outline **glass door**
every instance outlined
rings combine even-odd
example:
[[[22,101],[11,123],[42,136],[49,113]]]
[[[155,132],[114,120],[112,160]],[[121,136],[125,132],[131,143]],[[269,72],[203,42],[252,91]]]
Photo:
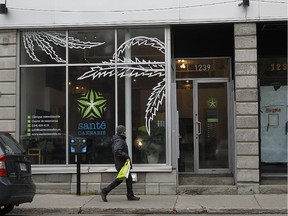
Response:
[[[197,83],[197,103],[195,115],[196,132],[195,137],[198,149],[197,148],[199,162],[198,169],[204,171],[203,169],[210,170],[212,173],[216,169],[229,169],[229,161],[228,134],[228,121],[227,98],[227,82],[213,82],[211,83]]]
[[[179,114],[179,149],[180,155],[178,163],[179,172],[194,172],[195,170],[194,144],[195,140],[194,133],[194,102],[193,81],[188,80],[186,81],[177,81],[177,107]]]
[[[227,94],[228,86],[228,81],[221,80],[207,81],[203,79],[193,80],[177,81],[177,106],[179,113],[179,130],[180,136],[179,145],[180,151],[179,168],[179,172],[190,173],[224,173],[229,171],[229,158],[228,125],[229,121],[228,116],[228,98]]]

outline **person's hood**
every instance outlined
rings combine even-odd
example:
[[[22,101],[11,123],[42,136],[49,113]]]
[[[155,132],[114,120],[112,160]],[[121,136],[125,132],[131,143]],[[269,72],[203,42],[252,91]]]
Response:
[[[113,142],[118,139],[121,139],[124,140],[122,139],[126,140],[126,137],[125,136],[117,135],[113,135],[111,139],[112,143]]]

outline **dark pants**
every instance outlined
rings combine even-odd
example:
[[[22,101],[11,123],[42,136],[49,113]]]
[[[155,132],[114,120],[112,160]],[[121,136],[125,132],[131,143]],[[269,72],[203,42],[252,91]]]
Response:
[[[123,182],[123,180],[119,180],[115,178],[116,179],[112,181],[107,187],[102,189],[103,192],[107,194],[109,193],[115,188]],[[128,199],[129,197],[133,197],[134,195],[132,187],[132,177],[130,172],[129,175],[127,179],[126,180],[127,195]]]

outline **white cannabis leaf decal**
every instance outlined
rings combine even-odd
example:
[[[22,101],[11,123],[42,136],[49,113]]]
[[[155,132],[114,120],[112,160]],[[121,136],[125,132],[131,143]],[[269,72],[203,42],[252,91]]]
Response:
[[[151,128],[151,123],[156,115],[160,105],[161,105],[165,96],[165,63],[161,63],[153,61],[140,60],[136,57],[133,59],[129,59],[124,57],[120,57],[125,51],[133,46],[149,46],[164,54],[165,54],[165,44],[157,38],[146,37],[144,36],[140,36],[129,39],[118,48],[116,53],[114,53],[113,58],[108,62],[102,62],[102,66],[90,67],[92,69],[86,72],[77,79],[80,80],[90,78],[94,79],[104,77],[111,77],[115,75],[116,68],[115,66],[117,63],[117,76],[121,78],[124,77],[137,77],[142,76],[153,77],[157,76],[163,78],[153,89],[146,106],[145,115],[145,124],[147,132],[150,136]],[[66,61],[57,55],[51,43],[58,46],[66,47],[66,35],[56,32],[28,31],[23,33],[23,41],[26,52],[32,60],[40,62],[35,53],[35,46],[37,46],[54,60],[60,63],[65,63]],[[68,47],[72,49],[85,49],[103,45],[104,42],[86,42],[68,36]],[[87,109],[83,106],[79,109],[86,115],[85,110],[88,113]],[[93,117],[99,115],[98,110]],[[80,103],[84,101],[83,100],[78,102]],[[130,63],[130,66],[126,65]]]
[[[160,105],[161,105],[165,96],[165,80],[163,79],[162,81],[157,84],[158,85],[154,87],[152,92],[148,100],[147,107],[145,112],[146,126],[147,132],[150,136],[150,126],[151,122],[154,118],[155,117]]]
[[[150,136],[151,128],[151,123],[156,115],[160,105],[161,105],[165,96],[165,63],[160,63],[142,60],[135,58],[134,59],[120,58],[120,54],[124,53],[126,49],[130,48],[135,45],[151,46],[159,51],[164,54],[165,52],[165,47],[163,42],[156,38],[151,38],[143,36],[139,36],[130,39],[125,42],[117,49],[117,53],[113,54],[113,59],[108,62],[102,62],[104,66],[91,67],[90,66],[91,70],[86,72],[77,79],[81,80],[89,78],[95,79],[96,78],[107,77],[105,76],[111,77],[115,75],[116,67],[115,69],[116,62],[117,64],[117,76],[121,78],[124,77],[133,77],[144,76],[153,77],[157,76],[159,77],[163,77],[163,80],[156,85],[153,89],[146,106],[145,115],[145,124],[147,132]],[[120,63],[132,64],[129,66]],[[115,59],[117,54],[117,62]],[[129,73],[126,72],[129,71]]]
[[[66,61],[57,55],[52,45],[50,44],[52,43],[58,46],[65,47],[66,47],[66,35],[64,34],[59,33],[55,32],[47,32],[26,31],[28,32],[23,32],[23,41],[26,52],[30,58],[34,61],[36,61],[40,62],[35,53],[35,45],[39,46],[46,54],[50,56],[50,58],[60,63],[65,63]],[[102,45],[105,42],[87,42],[81,41],[72,37],[68,37],[68,46],[69,48],[78,49],[85,49]]]

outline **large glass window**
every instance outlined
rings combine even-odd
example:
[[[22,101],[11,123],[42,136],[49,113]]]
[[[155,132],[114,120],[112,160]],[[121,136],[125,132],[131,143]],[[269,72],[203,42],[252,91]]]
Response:
[[[134,164],[148,164],[166,163],[165,78],[165,55],[164,32],[164,28],[135,29],[80,30],[64,31],[30,31],[21,33],[21,62],[20,66],[21,86],[21,137],[29,154],[35,158],[35,163],[48,164],[75,163],[75,156],[70,152],[69,143],[76,139],[84,140],[87,144],[87,151],[82,158],[82,163],[93,164],[113,164],[113,159],[110,140],[115,131],[116,124],[124,124],[127,128],[127,141]],[[68,61],[66,61],[66,49],[68,53]],[[68,111],[68,119],[65,118]]]
[[[287,172],[287,132],[288,134],[287,125],[288,125],[287,118],[288,111],[287,100],[287,58],[259,58],[260,96],[260,117],[261,129],[260,127],[261,135],[261,157],[262,173],[272,172],[275,173]]]
[[[65,31],[25,31],[21,33],[21,49],[20,64],[47,64],[66,63],[66,35]]]
[[[75,41],[77,44],[69,44],[69,63],[101,63],[105,61],[107,62],[111,60],[115,50],[114,51],[115,43],[114,30],[78,30],[76,31],[69,31],[69,37],[68,37],[70,41]]]
[[[124,123],[128,118],[128,123],[132,131],[132,137],[130,141],[132,143],[133,163],[165,163],[166,159],[165,124],[165,103],[164,99],[165,91],[165,75],[164,58],[165,60],[164,32],[157,29],[122,29],[118,31],[118,37],[117,62],[119,63],[117,72],[119,77],[119,99],[119,122]],[[129,116],[133,116],[132,117],[129,123]]]
[[[288,127],[287,114],[288,116],[287,95],[288,88],[287,81],[287,22],[277,22],[273,23],[261,23],[257,24],[258,69],[259,87],[259,108],[260,130],[260,138],[261,180],[265,180],[265,178],[275,176],[279,177],[287,175],[287,150],[288,144],[287,139]]]
[[[115,123],[115,92],[114,77],[103,77],[96,79],[77,80],[83,73],[83,71],[88,71],[91,67],[86,67],[69,67],[69,142],[73,139],[77,138],[86,139],[87,145],[87,152],[83,159],[83,163],[100,164],[106,164],[113,163],[113,156],[111,150],[111,146],[110,139],[114,133]],[[73,155],[70,155],[70,162],[74,161]]]
[[[61,164],[66,163],[66,142],[65,138],[66,130],[65,124],[66,120],[66,115],[65,92],[66,88],[65,83],[65,67],[37,67],[35,68],[22,68],[21,71],[21,127],[21,140],[25,148],[32,158],[32,162],[39,164]]]

